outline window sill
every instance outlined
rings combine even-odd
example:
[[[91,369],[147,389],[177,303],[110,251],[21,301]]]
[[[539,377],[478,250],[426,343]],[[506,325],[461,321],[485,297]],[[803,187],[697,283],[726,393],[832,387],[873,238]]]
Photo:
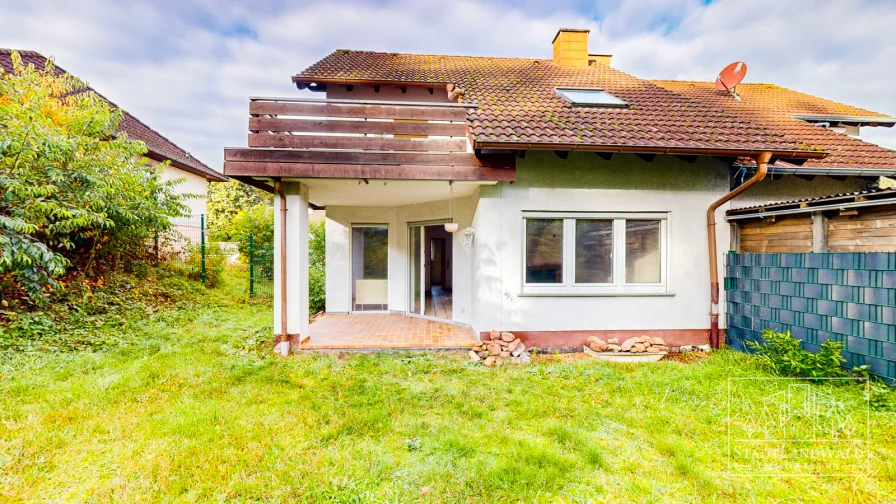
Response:
[[[624,292],[621,291],[617,292],[524,292],[516,294],[519,297],[673,297],[676,293],[664,292]]]

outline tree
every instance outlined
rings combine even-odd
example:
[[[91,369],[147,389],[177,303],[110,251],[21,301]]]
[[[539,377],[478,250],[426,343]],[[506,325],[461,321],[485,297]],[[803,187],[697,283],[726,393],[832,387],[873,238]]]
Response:
[[[162,182],[161,167],[150,167],[143,157],[147,149],[142,142],[131,140],[117,129],[123,114],[73,76],[56,71],[51,60],[43,70],[23,65],[19,54],[13,53],[14,73],[0,72],[0,252],[0,291],[4,296],[27,297],[33,301],[40,299],[57,284],[54,280],[73,267],[85,271],[115,264],[124,259],[143,256],[148,252],[147,243],[157,233],[170,229],[170,218],[184,214],[186,207],[172,190],[177,181]]]
[[[228,241],[237,239],[236,230],[233,225],[234,219],[241,210],[245,211],[251,207],[263,203],[272,207],[273,195],[260,190],[235,180],[231,180],[225,183],[211,184],[208,194],[207,203],[207,221],[211,239],[215,241]]]

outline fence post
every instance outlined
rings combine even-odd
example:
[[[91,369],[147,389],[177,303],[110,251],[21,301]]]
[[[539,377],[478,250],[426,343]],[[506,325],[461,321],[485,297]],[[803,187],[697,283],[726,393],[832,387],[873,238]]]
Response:
[[[206,283],[206,248],[205,225],[205,214],[201,214],[201,277],[203,285],[207,284]]]
[[[249,238],[249,296],[254,297],[255,272],[254,263],[254,237],[252,233],[250,233]]]

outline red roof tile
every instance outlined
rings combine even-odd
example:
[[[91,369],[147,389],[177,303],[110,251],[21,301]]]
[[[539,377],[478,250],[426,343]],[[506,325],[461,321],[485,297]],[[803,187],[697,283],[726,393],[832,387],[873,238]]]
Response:
[[[896,168],[896,152],[792,117],[790,115],[847,116],[868,118],[872,117],[887,118],[883,114],[816,97],[771,84],[740,84],[736,89],[742,101],[733,100],[725,91],[717,91],[713,82],[657,81],[651,82],[693,100],[702,102],[749,121],[763,125],[809,145],[818,146],[831,153],[827,158],[808,160],[804,167],[834,168]]]
[[[633,148],[706,149],[818,153],[818,149],[751,121],[740,115],[730,114],[705,101],[693,100],[648,81],[639,79],[607,66],[598,64],[583,68],[563,68],[546,59],[502,58],[401,54],[363,51],[337,50],[293,78],[299,83],[362,81],[455,84],[466,90],[462,101],[479,105],[467,116],[471,132],[477,145],[497,143],[540,144],[571,144]],[[632,108],[618,109],[572,106],[554,93],[554,87],[600,88],[627,102]]]
[[[147,157],[159,160],[170,160],[172,165],[184,170],[204,177],[209,180],[216,181],[227,181],[226,177],[203,163],[188,153],[168,139],[126,111],[122,109],[123,116],[119,129],[127,133],[130,138],[143,141],[148,149]],[[43,68],[47,60],[42,54],[32,51],[23,50],[18,51],[24,64],[32,64],[37,68]],[[0,48],[0,68],[6,72],[13,72],[11,54],[15,50]],[[98,93],[97,93],[113,107],[118,107],[115,103]],[[57,65],[56,67],[61,72],[67,72]],[[88,87],[92,91],[96,91]]]

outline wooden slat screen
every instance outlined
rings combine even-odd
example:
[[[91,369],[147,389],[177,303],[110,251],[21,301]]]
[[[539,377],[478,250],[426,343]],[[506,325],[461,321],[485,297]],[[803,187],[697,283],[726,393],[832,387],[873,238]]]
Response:
[[[738,223],[740,236],[739,241],[740,247],[739,252],[812,252],[813,240],[812,220],[810,216],[794,216],[792,217],[778,217],[775,221],[767,220],[746,221]]]
[[[837,215],[828,217],[827,236],[829,249],[833,252],[891,252],[896,251],[896,209],[888,209],[861,213],[857,215]]]
[[[476,105],[327,100],[279,99],[258,98],[250,101],[248,148],[225,149],[225,173],[235,176],[331,178],[379,178],[384,179],[515,181],[515,157],[511,155],[488,154],[478,155],[473,152],[467,134],[467,112]]]

